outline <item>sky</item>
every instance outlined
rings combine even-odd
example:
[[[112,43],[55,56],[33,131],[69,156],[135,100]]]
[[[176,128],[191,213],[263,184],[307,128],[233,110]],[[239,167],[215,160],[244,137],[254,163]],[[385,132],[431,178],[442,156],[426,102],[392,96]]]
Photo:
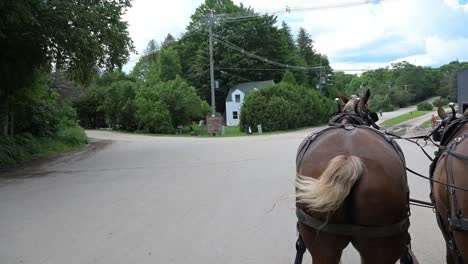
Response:
[[[301,11],[286,13],[278,13],[278,23],[285,21],[292,29],[295,35],[301,26],[307,30],[314,42],[314,48],[321,53],[327,55],[333,68],[350,72],[361,69],[370,69],[388,66],[392,63],[404,61],[417,65],[436,67],[455,60],[468,61],[468,0],[274,0],[232,0],[237,4],[242,3],[253,8],[257,12],[270,14],[288,8]],[[131,71],[148,42],[153,39],[161,43],[169,33],[178,39],[185,31],[191,16],[205,0],[173,0],[169,1],[151,0],[133,0],[132,5],[122,19],[129,22],[129,33],[139,54],[131,54],[130,61],[123,67],[126,72]]]

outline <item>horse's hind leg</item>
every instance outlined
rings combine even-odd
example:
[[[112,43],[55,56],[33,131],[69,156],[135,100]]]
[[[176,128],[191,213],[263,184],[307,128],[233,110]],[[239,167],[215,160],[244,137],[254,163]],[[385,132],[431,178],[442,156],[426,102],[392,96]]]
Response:
[[[349,244],[350,238],[345,236],[337,236],[322,232],[318,232],[311,228],[306,227],[299,223],[299,230],[306,246],[308,250],[312,256],[312,264],[336,264],[340,263],[340,261],[343,249]]]
[[[406,251],[405,247],[407,242],[407,235],[403,235],[390,238],[368,239],[353,239],[352,244],[360,254],[363,263],[368,264],[380,263],[378,264],[395,264]]]

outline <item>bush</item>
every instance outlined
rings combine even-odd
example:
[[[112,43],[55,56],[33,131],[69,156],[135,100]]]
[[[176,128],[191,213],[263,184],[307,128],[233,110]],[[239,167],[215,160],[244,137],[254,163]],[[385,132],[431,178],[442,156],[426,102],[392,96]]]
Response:
[[[67,127],[59,131],[58,131],[56,139],[67,145],[72,146],[79,146],[88,143],[88,139],[82,127],[74,126],[76,127]]]
[[[104,87],[99,89],[104,89],[105,93],[104,100],[97,110],[99,111],[103,111],[108,119],[112,128],[131,130],[136,129],[135,114],[136,110],[135,99],[135,83],[129,80],[120,80],[114,82],[109,86]]]
[[[251,92],[247,97],[242,107],[241,111],[240,126],[243,132],[250,126],[255,131],[259,123],[265,132],[291,129],[318,124],[327,121],[335,106],[332,102],[319,94],[314,90],[303,87],[290,82],[281,82],[281,83],[262,87],[258,90]]]
[[[160,82],[153,86],[149,86],[142,84],[137,88],[136,99],[136,119],[140,130],[151,133],[174,133],[176,126],[183,125],[190,125],[192,121],[202,118],[209,113],[210,109],[209,105],[198,96],[194,88],[190,86],[181,78],[178,76],[173,80],[165,82]]]
[[[449,100],[445,98],[439,98],[433,101],[435,102],[431,103],[436,107],[443,107],[441,106],[447,105],[449,104]]]
[[[15,134],[27,133],[31,133],[35,136],[40,137],[47,137],[55,135],[59,129],[60,123],[60,115],[61,111],[60,96],[48,87],[43,73],[37,72],[35,75],[35,80],[27,87],[18,90],[15,100]]]
[[[169,134],[174,132],[174,128],[172,124],[172,120],[169,112],[166,105],[162,102],[158,100],[149,100],[146,98],[139,97],[137,100],[138,109],[136,115],[138,122],[138,129],[145,132],[154,133],[160,133]]]
[[[72,150],[77,148],[87,143],[88,141],[83,129],[80,127],[76,126],[74,127],[69,127],[59,130],[56,136],[50,137],[35,137],[30,133],[24,133],[13,136],[5,136],[0,138],[0,168],[3,167],[15,164],[15,163],[30,160],[36,158],[45,156],[54,152]]]
[[[422,102],[417,105],[417,110],[420,111],[429,111],[433,110],[433,105],[430,103],[426,102]]]

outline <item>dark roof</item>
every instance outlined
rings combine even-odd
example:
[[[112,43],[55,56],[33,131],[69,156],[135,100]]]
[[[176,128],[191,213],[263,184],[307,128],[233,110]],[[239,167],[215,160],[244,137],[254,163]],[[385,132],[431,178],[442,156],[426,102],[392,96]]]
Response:
[[[274,81],[272,80],[268,80],[268,81],[248,82],[244,83],[240,83],[234,86],[230,89],[226,98],[227,103],[228,102],[232,102],[232,94],[235,90],[239,89],[241,91],[247,96],[250,92],[256,88],[259,88],[266,85],[273,84],[274,84]]]

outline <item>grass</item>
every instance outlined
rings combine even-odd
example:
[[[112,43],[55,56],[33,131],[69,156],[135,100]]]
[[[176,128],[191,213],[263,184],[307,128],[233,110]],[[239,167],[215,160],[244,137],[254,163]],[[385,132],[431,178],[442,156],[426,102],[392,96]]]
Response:
[[[422,126],[427,128],[432,126],[432,119],[430,119],[426,121],[422,124]],[[437,115],[436,120],[441,120],[440,117],[439,118]]]
[[[431,112],[433,111],[412,111],[412,112],[401,115],[391,119],[387,120],[382,123],[385,126],[392,126],[418,117],[426,114]]]
[[[230,137],[251,136],[266,135],[279,134],[297,131],[313,127],[315,126],[303,127],[289,130],[268,132],[263,132],[262,134],[256,133],[250,134],[240,131],[240,127],[225,127],[225,132],[222,136],[217,133],[216,137]],[[181,134],[158,134],[142,132],[137,131],[133,132],[126,131],[122,130],[111,130],[111,131],[120,133],[131,134],[137,134],[150,136],[167,137],[191,137],[190,132],[190,127],[184,127]],[[208,133],[205,125],[203,126],[193,125],[192,127],[196,134],[197,135],[192,137],[215,137],[213,135]],[[325,124],[321,124],[316,126],[326,125]]]
[[[82,128],[80,127],[68,127],[58,131],[57,136],[49,137],[44,137],[38,138],[29,133],[26,133],[13,136],[8,136],[0,138],[0,168],[15,165],[15,164],[47,156],[56,153],[75,150],[79,149],[88,143],[88,140]]]

